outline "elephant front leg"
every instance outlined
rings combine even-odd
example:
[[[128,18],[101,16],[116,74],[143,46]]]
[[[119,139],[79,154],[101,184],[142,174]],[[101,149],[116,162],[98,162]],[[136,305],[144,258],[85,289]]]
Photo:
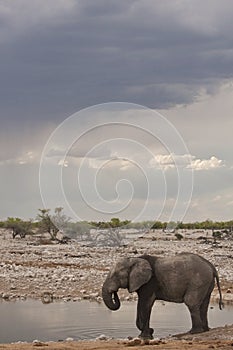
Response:
[[[154,329],[149,327],[151,311],[153,305],[156,298],[155,299],[154,293],[149,294],[144,291],[140,291],[139,289],[138,294],[137,314],[137,318],[136,322],[137,328],[142,332],[139,336],[140,338],[145,339],[153,339],[153,335]]]

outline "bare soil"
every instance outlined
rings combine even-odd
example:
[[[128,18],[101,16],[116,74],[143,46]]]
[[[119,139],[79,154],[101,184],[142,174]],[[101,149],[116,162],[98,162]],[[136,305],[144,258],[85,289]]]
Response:
[[[108,349],[113,350],[123,350],[127,348],[132,348],[136,350],[142,349],[147,350],[151,349],[176,350],[195,350],[216,349],[233,350],[233,326],[226,326],[213,329],[210,331],[205,333],[193,335],[177,335],[174,339],[170,338],[161,340],[157,339],[150,341],[143,341],[137,338],[130,340],[89,341],[55,342],[42,342],[26,343],[4,344],[0,344],[0,349],[25,350],[34,350],[38,348],[42,350],[74,350],[72,349],[81,350],[104,350]]]

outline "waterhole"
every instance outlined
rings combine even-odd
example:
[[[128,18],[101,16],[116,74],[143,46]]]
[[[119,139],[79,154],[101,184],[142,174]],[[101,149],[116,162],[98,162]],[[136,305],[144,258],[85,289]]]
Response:
[[[114,312],[108,310],[104,304],[86,301],[78,302],[56,302],[44,305],[40,301],[30,300],[25,301],[9,302],[4,301],[0,303],[0,343],[6,343],[20,341],[32,341],[36,339],[43,341],[54,340],[52,341],[64,340],[69,337],[75,340],[93,339],[104,333],[107,337],[122,338],[129,336],[136,337],[139,333],[135,325],[136,313],[136,302],[123,302],[120,309]],[[191,326],[190,316],[185,304],[164,303],[156,302],[152,310],[151,325],[155,330],[154,335],[157,337],[164,337],[171,335],[188,331]],[[223,326],[226,324],[233,324],[233,306],[226,306],[221,312],[216,305],[212,305],[209,310],[209,322],[211,327]]]

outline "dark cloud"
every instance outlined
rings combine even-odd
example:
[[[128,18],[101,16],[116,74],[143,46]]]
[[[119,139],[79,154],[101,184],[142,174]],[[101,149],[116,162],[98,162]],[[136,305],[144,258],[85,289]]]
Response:
[[[229,14],[233,12],[233,6],[230,2],[221,3],[213,1],[209,10],[210,2],[190,1],[186,2],[154,1],[122,1],[114,2],[109,0],[68,2],[68,10],[63,1],[50,1],[48,10],[41,8],[41,2],[35,2],[33,7],[28,0],[20,0],[26,10],[14,9],[9,4],[8,11],[1,12],[3,35],[0,62],[1,83],[0,87],[1,111],[1,119],[53,119],[60,120],[79,109],[95,104],[111,101],[127,101],[146,105],[150,107],[161,108],[178,104],[187,104],[194,100],[202,87],[210,93],[225,79],[229,79],[233,74],[232,69],[233,57],[232,48],[233,40],[231,34],[233,30]],[[17,15],[17,24],[12,24]],[[221,11],[221,17],[217,14]]]
[[[207,204],[211,193],[218,191],[223,204],[226,198],[229,203],[227,216],[232,207],[232,198],[227,198],[227,192],[232,193],[230,179],[232,163],[231,133],[232,129],[232,87],[229,83],[229,93],[226,98],[221,89],[233,78],[233,21],[233,3],[227,0],[179,0],[175,1],[165,0],[46,0],[46,4],[40,0],[18,0],[14,3],[10,0],[0,0],[0,148],[1,184],[0,192],[7,201],[3,206],[2,215],[26,215],[29,207],[36,208],[40,206],[40,195],[38,189],[38,164],[43,147],[48,139],[50,132],[68,116],[85,107],[105,102],[122,101],[135,103],[158,109],[170,109],[165,115],[171,120],[182,134],[192,154],[196,159],[207,160],[214,156],[226,162],[226,167],[217,170],[216,175],[210,179],[208,173],[198,173],[195,179],[195,191],[198,198],[202,192]],[[97,143],[100,138],[95,132],[91,141],[85,140],[71,156],[76,157],[86,154],[86,146]],[[204,105],[191,103],[208,94],[214,96]],[[173,108],[176,104],[188,106],[181,110]],[[20,196],[21,208],[15,196],[18,189]],[[112,155],[106,147],[105,153]],[[218,200],[216,200],[216,218]],[[195,218],[200,214],[193,213]],[[148,145],[151,140],[147,137]]]

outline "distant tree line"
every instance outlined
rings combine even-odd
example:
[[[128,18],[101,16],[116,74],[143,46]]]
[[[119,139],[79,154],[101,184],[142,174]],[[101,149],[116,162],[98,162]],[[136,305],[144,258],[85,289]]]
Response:
[[[129,220],[121,220],[115,216],[109,221],[93,221],[89,222],[87,221],[73,222],[65,215],[62,207],[57,207],[52,214],[51,209],[38,209],[38,213],[35,220],[23,220],[19,218],[8,217],[8,219],[4,221],[0,221],[0,228],[11,229],[13,239],[17,236],[23,238],[27,235],[47,233],[51,240],[58,240],[57,236],[59,231],[66,231],[66,233],[70,238],[74,238],[78,235],[86,235],[90,234],[90,230],[94,228],[99,230],[103,230],[107,229],[112,230],[123,228],[128,228],[139,230],[165,230],[171,227],[174,231],[179,230],[212,230],[213,236],[220,237],[220,232],[231,233],[233,230],[233,220],[227,221],[213,221],[208,219],[204,221],[200,222],[185,223],[181,222],[168,222],[154,221],[132,222]]]
[[[180,222],[176,223],[176,228],[179,229],[183,229],[202,230],[226,230],[233,231],[233,220],[227,221],[214,221],[207,219],[207,220],[199,222],[187,223]]]

